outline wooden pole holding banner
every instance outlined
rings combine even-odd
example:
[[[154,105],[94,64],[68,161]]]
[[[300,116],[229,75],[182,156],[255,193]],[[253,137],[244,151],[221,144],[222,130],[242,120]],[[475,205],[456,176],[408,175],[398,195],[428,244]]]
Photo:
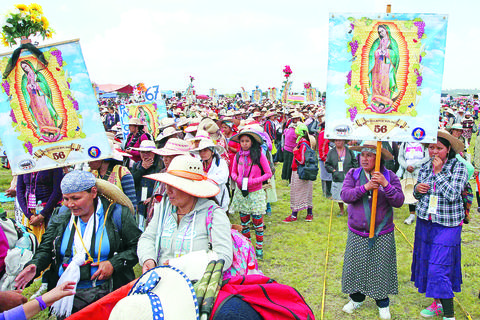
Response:
[[[373,191],[372,200],[372,208],[371,212],[370,225],[369,238],[373,238],[375,234],[376,218],[377,199],[378,195],[378,189],[374,189]],[[382,141],[377,141],[375,167],[374,172],[376,172],[380,171],[381,149],[382,151]],[[391,13],[391,4],[387,4],[386,13]]]

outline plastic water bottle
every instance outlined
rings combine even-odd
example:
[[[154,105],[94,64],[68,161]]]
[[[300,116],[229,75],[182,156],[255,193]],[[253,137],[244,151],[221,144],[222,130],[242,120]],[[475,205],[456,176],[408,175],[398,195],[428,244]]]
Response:
[[[40,200],[39,200],[36,207],[36,215],[38,215],[43,211],[44,207],[41,202]]]
[[[23,250],[31,250],[31,242],[29,237],[28,234],[27,235],[23,235],[20,239],[18,239],[15,245],[18,248],[22,249],[22,254],[23,252]]]

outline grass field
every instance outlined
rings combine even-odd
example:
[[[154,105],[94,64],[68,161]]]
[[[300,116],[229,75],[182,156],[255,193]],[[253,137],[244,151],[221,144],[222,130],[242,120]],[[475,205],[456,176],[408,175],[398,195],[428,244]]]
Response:
[[[310,224],[304,221],[306,211],[300,212],[298,221],[290,224],[281,222],[290,212],[289,202],[290,190],[286,182],[279,179],[281,164],[277,168],[277,186],[278,202],[272,204],[272,216],[265,216],[266,227],[264,245],[265,258],[260,264],[261,270],[268,276],[280,282],[295,287],[304,297],[313,310],[317,319],[324,319],[378,319],[378,310],[374,301],[368,298],[362,307],[351,316],[341,311],[344,304],[348,301],[348,297],[341,292],[341,277],[347,230],[347,216],[337,217],[339,212],[338,205],[322,197],[321,184],[319,180],[314,183],[314,220]],[[410,281],[410,268],[412,257],[412,249],[407,240],[413,243],[413,236],[415,225],[406,225],[402,222],[408,215],[408,205],[394,211],[396,226],[405,234],[406,240],[397,229],[395,232],[397,252],[399,289],[399,295],[390,297],[392,319],[422,319],[419,314],[422,309],[430,304],[431,300],[418,293]],[[478,257],[480,246],[480,215],[476,213],[477,203],[475,198],[473,206],[471,223],[463,227],[462,259],[464,282],[461,293],[457,293],[457,299],[466,311],[470,313],[471,319],[480,319],[480,303],[478,296],[480,285],[480,261]],[[10,182],[10,174],[8,170],[0,169],[0,191],[7,189]],[[456,319],[467,319],[459,304],[455,303]],[[28,297],[38,288],[38,282],[23,293]],[[9,203],[2,205],[13,216],[13,205]],[[34,319],[47,319],[48,315],[44,311]],[[236,215],[231,221],[239,224],[239,219]],[[135,272],[141,272],[138,265]],[[328,251],[328,264],[325,263]],[[322,298],[325,302],[322,311]],[[323,292],[325,280],[325,295]]]

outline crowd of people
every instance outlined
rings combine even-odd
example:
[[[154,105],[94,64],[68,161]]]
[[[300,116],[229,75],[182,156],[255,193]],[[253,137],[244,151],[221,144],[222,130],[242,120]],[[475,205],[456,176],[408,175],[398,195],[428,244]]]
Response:
[[[305,222],[314,220],[313,181],[303,178],[299,171],[306,163],[309,150],[314,150],[318,157],[323,197],[338,203],[339,216],[347,214],[348,232],[342,274],[342,292],[349,295],[349,301],[343,308],[343,312],[354,313],[368,296],[376,301],[381,319],[390,319],[389,296],[398,293],[397,267],[393,217],[393,209],[408,204],[410,215],[405,218],[405,225],[416,224],[411,280],[422,294],[435,301],[419,313],[424,317],[441,315],[446,319],[454,319],[453,297],[461,288],[461,230],[467,218],[462,193],[472,174],[480,172],[480,139],[476,140],[473,162],[467,151],[473,132],[477,132],[478,103],[470,99],[444,101],[439,123],[438,142],[428,144],[413,142],[382,142],[380,171],[374,171],[377,148],[374,141],[327,140],[325,134],[325,100],[316,105],[286,105],[266,100],[258,105],[231,98],[222,98],[213,102],[187,104],[179,99],[167,99],[168,116],[159,122],[159,132],[149,132],[147,124],[139,118],[129,119],[129,135],[123,141],[117,108],[122,101],[111,99],[100,101],[105,130],[114,150],[111,158],[95,161],[72,168],[57,169],[22,175],[13,181],[9,192],[16,197],[16,216],[18,223],[30,228],[40,243],[33,257],[16,277],[14,287],[22,290],[42,274],[42,285],[35,296],[40,311],[60,299],[52,308],[61,320],[135,279],[133,268],[139,262],[144,273],[192,252],[211,249],[225,263],[224,271],[231,266],[233,257],[230,217],[238,215],[241,224],[240,233],[254,243],[256,259],[262,260],[269,247],[264,247],[265,217],[272,214],[272,203],[277,201],[276,176],[290,186],[290,211],[283,223],[297,223],[299,211],[306,210]],[[378,189],[374,238],[369,237],[373,191]],[[18,291],[0,292],[0,300],[18,298]],[[32,315],[30,302],[23,306],[24,318]],[[213,217],[208,228],[208,216]]]

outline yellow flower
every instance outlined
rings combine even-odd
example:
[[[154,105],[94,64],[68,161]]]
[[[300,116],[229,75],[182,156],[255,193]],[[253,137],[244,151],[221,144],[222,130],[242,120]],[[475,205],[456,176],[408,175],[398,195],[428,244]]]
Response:
[[[9,45],[8,41],[6,39],[4,34],[2,34],[2,36],[1,40],[2,44],[6,47],[10,46]]]
[[[28,9],[28,7],[26,5],[22,4],[18,4],[14,6],[21,11],[24,11]]]
[[[49,22],[45,16],[42,16],[41,19],[41,21],[43,25],[44,30],[48,29],[49,25]]]
[[[53,37],[53,32],[49,30],[46,32],[46,38],[49,39]]]
[[[28,7],[29,12],[30,11],[36,11],[41,14],[43,14],[43,12],[42,8],[39,4],[33,3]]]

